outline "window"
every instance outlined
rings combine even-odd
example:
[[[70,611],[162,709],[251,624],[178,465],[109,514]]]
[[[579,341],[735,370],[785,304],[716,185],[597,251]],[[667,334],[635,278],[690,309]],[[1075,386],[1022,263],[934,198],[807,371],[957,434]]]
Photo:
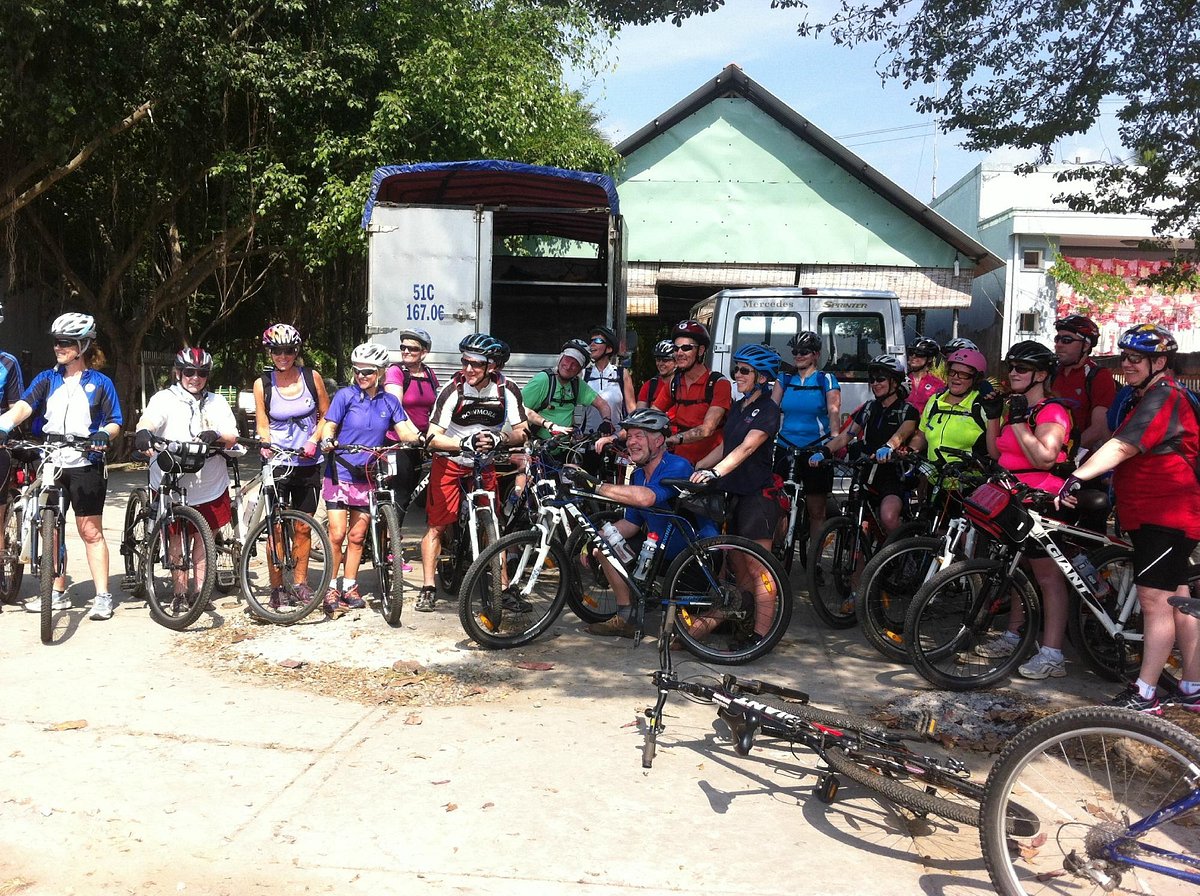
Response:
[[[856,382],[867,382],[867,367],[871,358],[887,353],[886,340],[882,315],[871,313],[852,314],[848,313],[822,314],[819,319],[818,332],[822,341],[822,370],[834,372],[839,381]]]
[[[736,316],[733,344],[732,348],[734,352],[743,345],[753,343],[768,345],[776,349],[785,361],[791,362],[791,349],[788,343],[800,330],[799,314],[781,311],[772,313],[760,312],[741,313]]]
[[[1039,249],[1032,249],[1030,250],[1023,250],[1022,257],[1022,271],[1043,271],[1043,252]]]

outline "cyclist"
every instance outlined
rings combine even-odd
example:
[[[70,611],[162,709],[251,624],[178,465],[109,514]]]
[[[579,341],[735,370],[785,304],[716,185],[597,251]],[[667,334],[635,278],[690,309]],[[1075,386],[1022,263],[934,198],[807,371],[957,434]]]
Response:
[[[893,453],[905,446],[916,430],[918,417],[917,409],[905,400],[904,391],[905,372],[899,361],[891,355],[879,355],[868,363],[868,376],[873,397],[854,412],[845,428],[829,442],[825,449],[812,455],[808,463],[814,466],[823,460],[825,451],[832,455],[856,436],[881,465],[875,472],[870,488],[879,499],[880,521],[885,531],[890,533],[900,525],[906,488],[894,465],[884,463],[891,460]]]
[[[1061,488],[1065,497],[1078,488],[1080,480],[1092,480],[1111,470],[1119,518],[1133,545],[1134,580],[1143,618],[1144,641],[1139,679],[1113,700],[1110,704],[1153,714],[1162,714],[1155,686],[1173,646],[1178,645],[1184,663],[1178,702],[1191,711],[1200,712],[1200,621],[1168,606],[1169,596],[1188,596],[1187,560],[1200,539],[1200,483],[1197,479],[1200,433],[1196,411],[1183,387],[1171,371],[1178,345],[1172,334],[1158,326],[1146,324],[1127,329],[1118,340],[1123,378],[1135,389],[1135,405],[1110,439],[1090,454]]]
[[[942,348],[942,355],[948,359],[950,355],[965,350],[982,353],[977,344],[968,338],[956,337],[948,341]],[[986,374],[977,381],[977,388],[980,395],[985,396],[996,390],[993,381],[988,378]]]
[[[637,409],[622,421],[627,443],[628,455],[635,467],[630,485],[602,483],[593,487],[597,495],[627,504],[624,518],[614,524],[627,540],[644,531],[662,537],[670,519],[653,512],[654,507],[663,507],[678,494],[660,483],[663,478],[689,478],[693,472],[692,464],[684,458],[666,451],[666,441],[672,425],[665,412],[655,408]],[[633,637],[635,627],[631,622],[632,612],[631,593],[628,586],[612,568],[602,554],[596,553],[605,569],[618,607],[617,613],[605,621],[588,625],[586,629],[589,633],[604,636]],[[659,546],[668,562],[687,546],[687,539],[677,531],[669,541]],[[697,533],[701,538],[717,535],[717,527],[705,519],[698,521]]]
[[[802,331],[789,340],[795,366],[795,373],[779,375],[771,395],[782,411],[783,420],[778,441],[782,448],[800,448],[841,429],[841,388],[834,374],[818,370],[821,345],[820,337],[814,331]],[[803,482],[811,534],[814,539],[825,522],[828,498],[833,486],[833,470],[830,466],[816,467],[801,465],[796,472]],[[778,454],[776,470],[785,479],[791,474],[790,458],[785,450]]]
[[[444,530],[457,519],[461,495],[460,481],[474,461],[473,455],[462,453],[467,449],[477,452],[518,445],[525,440],[527,428],[526,414],[520,393],[514,384],[496,371],[496,362],[505,352],[500,342],[488,334],[474,333],[460,341],[461,371],[439,394],[426,436],[426,446],[429,450],[450,453],[450,457],[435,455],[432,463],[426,508],[428,528],[421,542],[424,582],[414,608],[423,612],[433,611],[436,600],[435,572]],[[496,476],[494,466],[490,466],[482,473],[485,486],[496,495]]]
[[[335,438],[346,444],[381,447],[387,444],[389,431],[402,443],[416,444],[421,435],[408,418],[400,399],[383,389],[381,381],[389,357],[387,347],[369,342],[355,347],[350,358],[355,382],[335,393],[324,416],[321,445],[329,452],[326,460],[323,493],[328,515],[327,529],[333,554],[330,564],[331,583],[323,602],[324,612],[331,618],[341,617],[347,609],[364,609],[366,605],[356,581],[363,543],[369,523],[369,487],[366,466],[371,456],[368,452],[345,453],[329,451],[336,446]],[[339,566],[342,572],[340,587],[337,578]]]
[[[289,463],[286,474],[275,478],[280,499],[289,506],[309,514],[315,514],[318,508],[321,479],[318,451],[322,421],[329,404],[325,381],[313,368],[300,362],[301,334],[291,324],[275,323],[264,331],[261,341],[272,364],[254,384],[257,435],[259,440],[284,448],[302,451],[302,455]],[[295,526],[293,550],[296,563],[296,585],[294,599],[305,604],[314,597],[307,582],[307,567],[312,535],[303,523]],[[268,569],[272,590],[272,605],[285,594],[278,568],[272,564]],[[263,457],[270,457],[270,450],[264,450]]]
[[[721,425],[732,404],[731,382],[705,365],[711,341],[707,328],[698,321],[690,319],[677,323],[672,332],[676,368],[666,391],[660,389],[651,406],[667,413],[672,422],[674,433],[667,438],[667,446],[694,465],[722,443]]]
[[[399,331],[400,364],[390,364],[384,373],[383,388],[389,393],[400,399],[408,418],[422,435],[428,428],[429,418],[440,387],[437,375],[424,361],[432,346],[432,338],[426,330],[414,328]],[[398,469],[396,500],[400,507],[407,507],[422,461],[420,449],[414,448],[396,453]]]
[[[237,444],[238,428],[232,409],[224,397],[207,389],[213,362],[211,355],[201,347],[182,349],[175,357],[172,373],[174,384],[152,395],[136,424],[134,445],[139,452],[150,452],[154,438],[184,442],[202,442],[207,445],[231,448]],[[198,472],[181,476],[180,484],[186,491],[188,504],[200,512],[214,533],[231,522],[232,516],[227,462],[221,455],[212,455]],[[203,553],[203,546],[197,537],[192,548],[194,582],[203,582],[207,559]],[[181,580],[175,583],[175,599],[193,601],[198,590]],[[157,491],[164,473],[158,461],[150,466],[149,481],[151,489]],[[180,540],[177,533],[171,533],[176,546]]]
[[[989,454],[1022,482],[1032,487],[1053,492],[1059,492],[1064,480],[1052,471],[1068,461],[1064,448],[1071,425],[1070,411],[1061,400],[1051,398],[1049,388],[1057,366],[1057,356],[1053,350],[1032,340],[1024,340],[1011,346],[1004,359],[1008,374],[1007,414],[1002,419],[989,413],[987,440]],[[1017,670],[1024,678],[1041,679],[1066,676],[1062,647],[1066,629],[1069,602],[1067,582],[1057,564],[1039,548],[1027,555],[1042,596],[1044,616],[1039,652]],[[1019,641],[1018,629],[1025,623],[1022,608],[1014,603],[1007,631],[988,642],[977,646],[974,651],[984,657],[1010,656]],[[1074,521],[1076,514],[1068,509],[1055,514],[1058,518]]]
[[[1099,328],[1089,317],[1073,314],[1055,321],[1054,351],[1058,359],[1058,369],[1051,385],[1054,394],[1074,402],[1072,409],[1072,443],[1075,447],[1091,450],[1108,439],[1110,433],[1107,423],[1107,410],[1114,405],[1117,388],[1112,372],[1098,365],[1090,356],[1099,339]]]
[[[611,409],[607,401],[584,380],[581,374],[588,357],[588,343],[574,338],[563,345],[555,368],[546,370],[534,375],[521,391],[528,421],[535,437],[543,439],[552,434],[570,433],[578,410],[592,408],[601,416],[600,431],[605,429],[604,423],[612,418]]]
[[[65,490],[68,506],[74,509],[78,533],[84,543],[88,566],[95,588],[95,597],[88,615],[92,620],[107,620],[113,616],[113,598],[108,588],[109,554],[103,531],[102,516],[108,488],[104,456],[112,439],[118,436],[123,420],[113,380],[98,371],[106,359],[96,343],[97,329],[93,316],[80,313],[65,313],[54,320],[51,326],[56,366],[37,375],[18,401],[0,416],[0,445],[7,439],[10,431],[35,414],[43,420],[42,430],[49,441],[66,436],[89,439],[89,448],[65,447],[61,453],[64,468],[59,481]],[[66,578],[60,578],[53,584],[52,609],[71,609],[72,603],[65,593]],[[40,597],[25,603],[26,611],[41,612]]]
[[[909,446],[915,451],[925,450],[928,461],[937,462],[937,450],[943,447],[985,455],[987,450],[986,435],[988,411],[998,418],[1001,412],[1002,401],[993,401],[987,405],[987,413],[981,399],[981,389],[986,380],[987,366],[986,359],[978,349],[961,348],[947,355],[947,387],[928,401],[920,417],[917,430],[910,439]]]
[[[0,351],[0,413],[7,411],[19,400],[24,388],[22,371],[20,365],[14,356],[6,352]],[[7,514],[8,482],[11,466],[11,454],[6,448],[0,448],[0,552],[6,547],[4,535],[5,523]],[[0,572],[0,590],[7,591],[7,583]],[[3,322],[3,305],[0,303],[0,323]]]
[[[596,406],[581,405],[576,416],[580,432],[590,434],[600,432],[602,422],[608,421],[610,433],[635,402],[635,393],[631,373],[619,364],[619,342],[614,331],[605,326],[598,325],[589,329],[587,343],[589,362],[583,372],[583,381],[605,400],[608,414],[602,414]]]
[[[662,390],[669,389],[671,378],[675,370],[674,351],[674,344],[672,340],[666,339],[657,342],[653,351],[657,374],[642,384],[637,398],[636,409],[649,407]]]
[[[907,401],[917,409],[918,415],[923,411],[930,398],[945,388],[946,382],[934,374],[934,367],[941,353],[941,349],[936,341],[927,337],[921,337],[907,348],[909,391]]]

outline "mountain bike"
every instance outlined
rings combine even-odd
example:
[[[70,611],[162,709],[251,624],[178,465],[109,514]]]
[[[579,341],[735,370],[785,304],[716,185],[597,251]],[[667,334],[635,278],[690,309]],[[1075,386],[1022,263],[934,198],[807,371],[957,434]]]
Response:
[[[991,881],[1001,896],[1063,896],[1107,892],[1170,894],[1195,894],[1200,883],[1200,740],[1163,719],[1115,707],[1090,707],[1057,713],[1032,724],[1007,745],[987,778],[981,808],[980,843]]]
[[[461,493],[457,520],[445,528],[442,535],[441,554],[437,561],[436,580],[443,592],[452,597],[459,595],[467,569],[480,555],[485,548],[499,540],[500,534],[494,493],[484,485],[484,471],[495,464],[496,449],[480,453],[464,447],[459,453],[471,460],[470,465],[458,480]]]
[[[808,458],[833,436],[829,434],[799,449],[783,443],[776,443],[776,458],[786,457],[788,476],[782,481],[782,491],[790,503],[788,514],[773,547],[773,551],[790,577],[795,558],[798,554],[802,568],[806,566],[811,538],[809,517],[801,470],[807,466]]]

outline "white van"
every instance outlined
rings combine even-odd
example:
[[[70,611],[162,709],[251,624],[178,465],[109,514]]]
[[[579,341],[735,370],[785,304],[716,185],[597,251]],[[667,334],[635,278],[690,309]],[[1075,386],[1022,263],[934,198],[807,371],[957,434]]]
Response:
[[[783,357],[786,371],[792,369],[789,341],[801,331],[814,331],[822,338],[821,369],[834,373],[842,387],[841,409],[847,414],[871,397],[866,373],[869,360],[880,355],[894,355],[903,365],[906,359],[899,299],[894,292],[810,287],[771,287],[722,290],[692,308],[692,317],[709,327],[712,339],[711,369],[728,374],[733,353],[745,343],[772,345]]]

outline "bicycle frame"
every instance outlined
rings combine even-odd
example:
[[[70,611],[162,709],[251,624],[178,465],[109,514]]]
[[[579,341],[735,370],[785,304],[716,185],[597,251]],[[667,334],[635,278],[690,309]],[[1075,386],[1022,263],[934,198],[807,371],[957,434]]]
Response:
[[[1129,827],[1126,832],[1102,848],[1102,852],[1105,858],[1115,863],[1132,866],[1156,872],[1174,879],[1200,884],[1200,858],[1168,851],[1152,845],[1139,842],[1138,838],[1160,825],[1168,822],[1200,806],[1200,786],[1196,786],[1188,795],[1168,805]],[[1199,869],[1194,872],[1169,867],[1151,862],[1137,856],[1146,853],[1159,856]]]
[[[59,542],[54,573],[56,578],[65,573],[65,543],[66,493],[57,481],[62,469],[59,460],[59,451],[75,444],[74,437],[67,437],[59,441],[42,445],[27,443],[21,447],[37,448],[41,453],[36,476],[22,491],[21,506],[22,514],[19,556],[22,563],[28,563],[33,577],[40,575],[41,539],[40,531],[43,514],[49,512],[55,514],[55,528]]]

